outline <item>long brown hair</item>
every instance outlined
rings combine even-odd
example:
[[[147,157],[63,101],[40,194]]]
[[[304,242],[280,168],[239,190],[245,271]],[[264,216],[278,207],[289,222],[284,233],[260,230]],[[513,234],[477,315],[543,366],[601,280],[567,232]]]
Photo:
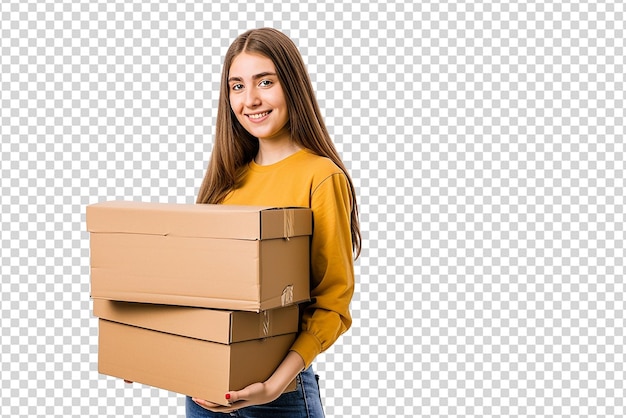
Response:
[[[309,150],[318,155],[329,158],[345,173],[351,192],[351,231],[353,248],[356,258],[361,252],[361,239],[355,190],[351,178],[336,149],[324,124],[308,73],[299,51],[291,39],[281,32],[272,28],[261,28],[247,31],[236,38],[229,48],[225,56],[222,74],[217,116],[216,135],[209,164],[198,194],[197,203],[221,203],[226,196],[237,184],[247,165],[256,155],[259,149],[258,139],[247,132],[237,120],[230,106],[228,79],[231,65],[235,57],[243,52],[260,54],[271,59],[276,68],[277,76],[283,89],[287,105],[291,138],[298,145]]]

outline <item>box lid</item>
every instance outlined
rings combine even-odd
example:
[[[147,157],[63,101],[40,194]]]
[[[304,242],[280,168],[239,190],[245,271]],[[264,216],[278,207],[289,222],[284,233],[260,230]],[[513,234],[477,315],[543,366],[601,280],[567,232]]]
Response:
[[[297,305],[258,312],[222,310],[172,305],[165,305],[118,301],[93,298],[93,314],[99,318],[139,327],[193,338],[227,344],[298,332],[299,326],[299,314]]]
[[[87,205],[86,215],[87,231],[94,233],[135,233],[161,235],[255,240],[279,238],[287,238],[295,236],[308,235],[312,234],[312,211],[308,208],[280,208],[264,206],[223,205],[207,204],[182,204],[126,201],[109,201]]]

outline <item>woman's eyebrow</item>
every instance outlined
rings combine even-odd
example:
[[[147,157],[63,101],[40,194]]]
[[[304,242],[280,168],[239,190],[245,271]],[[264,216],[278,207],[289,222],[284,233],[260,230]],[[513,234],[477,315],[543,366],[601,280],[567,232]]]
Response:
[[[264,72],[260,73],[255,75],[254,74],[252,78],[256,80],[257,79],[269,76],[276,76],[276,73],[270,72]]]
[[[263,73],[256,74],[252,76],[253,81],[254,80],[258,80],[257,79],[269,76],[276,76],[277,74],[273,72],[261,72]],[[228,82],[239,81],[239,82],[243,81],[243,78],[238,76],[233,76],[228,78]]]

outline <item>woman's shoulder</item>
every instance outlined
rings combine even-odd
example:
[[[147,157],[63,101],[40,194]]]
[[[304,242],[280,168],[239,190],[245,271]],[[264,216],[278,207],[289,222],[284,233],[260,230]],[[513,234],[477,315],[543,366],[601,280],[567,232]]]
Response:
[[[302,161],[300,167],[308,174],[304,174],[310,179],[312,193],[319,190],[323,185],[327,185],[327,190],[344,189],[348,187],[346,176],[342,169],[329,158],[318,155],[309,150],[304,150],[301,154]]]
[[[303,149],[301,153],[301,159],[300,163],[307,167],[307,169],[313,171],[316,175],[321,176],[326,176],[334,174],[342,173],[342,171],[330,158],[322,156],[316,154],[312,151],[307,149]]]

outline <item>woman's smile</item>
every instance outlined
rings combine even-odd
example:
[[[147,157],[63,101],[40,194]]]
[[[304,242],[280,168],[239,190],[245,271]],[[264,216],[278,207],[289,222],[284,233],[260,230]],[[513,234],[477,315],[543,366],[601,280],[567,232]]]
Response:
[[[270,111],[266,111],[261,113],[247,114],[248,118],[249,118],[255,122],[259,122],[265,119],[265,117],[269,115],[271,113],[271,109]]]

